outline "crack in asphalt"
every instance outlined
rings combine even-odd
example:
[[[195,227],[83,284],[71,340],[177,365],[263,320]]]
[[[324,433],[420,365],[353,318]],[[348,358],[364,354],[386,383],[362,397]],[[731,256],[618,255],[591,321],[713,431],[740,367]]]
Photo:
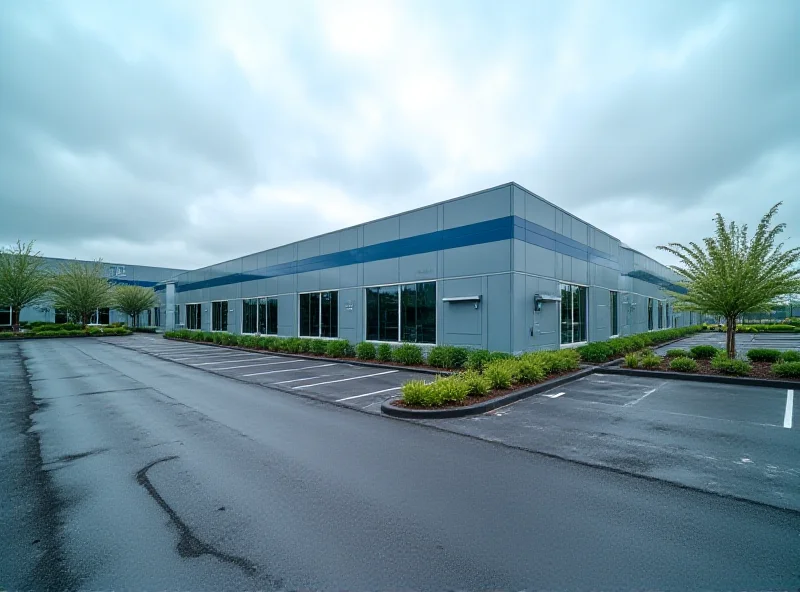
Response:
[[[174,455],[152,461],[136,473],[136,480],[168,515],[170,519],[180,534],[180,539],[177,546],[177,550],[181,557],[195,558],[204,555],[210,555],[222,561],[239,567],[249,574],[254,574],[257,570],[256,565],[244,558],[222,552],[199,539],[158,492],[146,474],[153,466],[179,458]]]

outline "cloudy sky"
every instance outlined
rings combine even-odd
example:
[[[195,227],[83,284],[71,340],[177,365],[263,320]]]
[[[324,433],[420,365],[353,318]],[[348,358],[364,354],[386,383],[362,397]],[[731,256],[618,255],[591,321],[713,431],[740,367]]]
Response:
[[[795,0],[715,1],[416,1],[386,2],[218,0],[112,2],[4,0],[0,20],[0,244],[33,239],[46,255],[189,268],[198,267],[513,180],[648,254],[670,262],[656,244],[699,239],[710,234],[715,211],[753,225],[772,203],[783,201],[781,220],[789,223],[786,244],[800,245],[800,3]]]

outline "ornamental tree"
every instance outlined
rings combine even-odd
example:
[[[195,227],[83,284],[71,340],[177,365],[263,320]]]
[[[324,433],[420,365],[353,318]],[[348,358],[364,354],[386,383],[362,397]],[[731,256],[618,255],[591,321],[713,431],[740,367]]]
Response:
[[[112,308],[132,317],[134,328],[137,324],[138,316],[144,311],[152,308],[158,305],[158,300],[155,293],[152,289],[133,285],[121,285],[113,287],[112,298]]]
[[[104,274],[103,264],[99,260],[91,263],[72,261],[61,264],[53,280],[52,292],[54,308],[63,310],[72,318],[78,319],[85,326],[97,309],[108,307],[111,302],[111,284]]]
[[[21,309],[27,306],[40,303],[51,287],[51,277],[48,271],[46,261],[39,252],[33,252],[34,241],[27,243],[17,241],[16,246],[8,248],[0,248],[0,307],[11,307],[12,311],[11,323],[14,331],[19,330],[19,322]]]
[[[703,239],[704,248],[692,241],[687,247],[679,242],[657,247],[674,255],[681,263],[670,267],[687,279],[680,282],[688,291],[684,294],[673,293],[677,308],[725,317],[727,326],[726,350],[729,358],[736,356],[735,337],[737,318],[744,313],[763,311],[781,297],[800,291],[800,247],[784,251],[782,243],[776,245],[777,236],[786,229],[785,223],[770,226],[782,203],[778,203],[763,216],[752,238],[748,238],[747,224],[739,226],[734,222],[726,223],[720,213],[716,214],[716,236]]]

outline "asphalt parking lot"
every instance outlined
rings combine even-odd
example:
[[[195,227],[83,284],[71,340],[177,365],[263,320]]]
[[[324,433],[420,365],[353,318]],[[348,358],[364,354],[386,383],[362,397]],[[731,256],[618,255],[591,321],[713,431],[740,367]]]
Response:
[[[108,342],[160,358],[224,376],[267,386],[272,389],[303,395],[307,395],[379,414],[382,401],[398,396],[402,385],[411,379],[433,380],[433,374],[410,371],[402,368],[371,367],[329,360],[324,358],[314,359],[300,358],[265,352],[252,352],[198,343],[190,343],[167,340],[160,336],[134,335],[123,342],[110,338]]]
[[[604,374],[594,374],[477,417],[423,421],[439,428],[524,449],[664,480],[800,511],[800,413],[794,403],[794,392],[787,389],[750,387]]]
[[[758,348],[777,349],[783,351],[792,349],[800,350],[800,333],[736,333],[736,346],[737,352],[743,355],[749,350]],[[668,349],[677,348],[688,349],[697,345],[712,345],[721,349],[725,349],[726,334],[722,332],[701,332],[693,335],[676,342],[655,349],[656,353],[663,355]]]

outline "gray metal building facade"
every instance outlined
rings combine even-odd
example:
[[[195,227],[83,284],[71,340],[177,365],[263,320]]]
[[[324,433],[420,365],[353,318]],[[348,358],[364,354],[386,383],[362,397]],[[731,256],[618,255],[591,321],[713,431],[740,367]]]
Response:
[[[695,322],[688,313],[676,314],[664,288],[676,289],[677,273],[512,182],[498,187],[181,274],[157,288],[165,311],[164,326],[252,333],[378,341],[450,344],[512,352],[561,347]]]

